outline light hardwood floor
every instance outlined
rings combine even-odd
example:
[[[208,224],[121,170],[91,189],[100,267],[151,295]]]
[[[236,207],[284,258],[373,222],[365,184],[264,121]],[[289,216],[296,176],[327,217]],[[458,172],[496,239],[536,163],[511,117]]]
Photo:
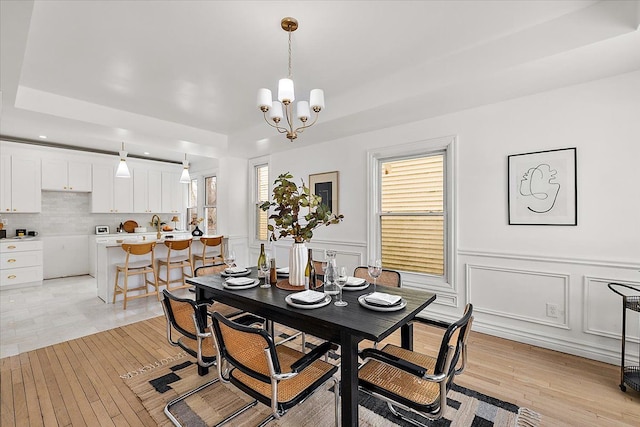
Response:
[[[33,307],[18,303],[21,293],[2,291],[2,344],[7,344],[6,330],[18,335],[43,328],[56,333],[55,345],[41,334],[20,346],[35,349],[0,359],[0,426],[26,425],[39,426],[95,426],[153,426],[154,422],[120,377],[125,373],[176,354],[179,350],[166,343],[164,318],[156,316],[161,312],[160,304],[152,298],[134,300],[136,310],[123,314],[121,307],[93,304],[90,291],[75,301],[65,292],[62,312],[52,313],[37,297]],[[640,393],[633,391],[622,393],[618,387],[619,367],[478,333],[472,331],[469,342],[469,364],[466,372],[457,379],[458,384],[542,413],[542,426],[640,426]],[[417,322],[414,333],[415,350],[431,353],[438,343],[439,333]],[[47,323],[45,318],[23,326],[17,314],[39,316],[44,309],[51,321]],[[66,290],[64,282],[52,282],[49,287],[39,291],[57,295]],[[77,338],[74,325],[90,329],[96,327],[104,331]],[[388,341],[399,343],[399,334],[395,333]],[[13,314],[7,314],[6,308],[15,306]],[[127,326],[118,326],[109,322],[122,322]],[[90,308],[74,308],[90,303]],[[67,342],[59,338],[69,333]],[[83,311],[83,316],[75,314],[75,310]],[[83,286],[92,287],[90,279]],[[106,319],[110,314],[117,319]]]

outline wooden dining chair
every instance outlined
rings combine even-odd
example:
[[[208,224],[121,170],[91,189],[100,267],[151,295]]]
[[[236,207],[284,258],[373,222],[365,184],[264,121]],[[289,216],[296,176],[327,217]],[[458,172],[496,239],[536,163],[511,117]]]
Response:
[[[213,314],[213,328],[218,356],[218,376],[223,383],[229,382],[256,400],[270,407],[272,413],[258,425],[262,426],[272,420],[280,418],[291,408],[304,401],[324,384],[330,380],[333,384],[335,411],[335,425],[338,425],[339,409],[339,391],[338,382],[335,377],[338,367],[319,359],[335,345],[326,342],[316,347],[310,352],[305,354],[287,346],[275,344],[271,336],[263,329],[247,327],[230,320],[218,313]],[[252,402],[241,410],[245,410],[256,403]]]
[[[359,389],[365,393],[387,402],[389,409],[393,414],[414,425],[424,426],[424,424],[399,412],[397,408],[416,413],[428,419],[434,420],[442,417],[447,405],[447,393],[454,381],[455,376],[462,374],[467,363],[467,339],[473,323],[473,304],[467,304],[463,316],[457,321],[452,323],[424,320],[434,326],[446,328],[436,357],[430,356],[389,344],[382,349],[369,348],[359,352],[363,362],[358,371]]]
[[[143,243],[122,243],[121,247],[126,253],[125,262],[116,264],[116,270],[112,303],[115,304],[117,295],[122,294],[124,302],[122,308],[126,310],[128,300],[155,295],[159,301],[160,299],[155,263],[154,250],[156,242]],[[141,283],[133,288],[129,287],[129,277],[137,275],[141,276]],[[119,276],[121,272],[124,276],[123,283],[119,285]],[[144,291],[132,296],[129,293],[133,291]],[[153,280],[148,280],[148,274],[152,275]],[[153,291],[149,291],[149,286],[153,287]]]
[[[193,265],[196,266],[197,261],[201,261],[204,266],[208,263],[224,262],[224,237],[222,236],[204,236],[199,239],[203,248],[201,254],[193,254]]]
[[[192,257],[192,238],[180,240],[166,239],[163,244],[167,247],[167,254],[166,258],[157,258],[157,272],[159,285],[165,284],[168,291],[190,287],[190,285],[185,282],[185,278],[194,277],[194,269]],[[171,269],[179,269],[182,277],[171,280]],[[161,273],[163,265],[165,268],[166,275],[163,280]],[[181,285],[173,287],[170,284],[181,282]],[[185,273],[185,268],[190,269],[190,274]]]

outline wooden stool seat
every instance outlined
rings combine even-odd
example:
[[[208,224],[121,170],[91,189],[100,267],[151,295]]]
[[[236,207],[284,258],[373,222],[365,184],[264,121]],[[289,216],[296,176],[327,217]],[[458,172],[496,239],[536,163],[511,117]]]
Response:
[[[192,244],[192,238],[180,240],[165,240],[164,243],[168,250],[166,259],[158,259],[158,279],[159,285],[165,284],[167,290],[171,290],[185,288],[190,286],[185,281],[185,277],[189,278],[194,277],[194,271],[191,248]],[[181,270],[181,277],[178,279],[171,280],[170,276],[172,268]],[[166,275],[164,280],[161,275],[161,266],[165,266]],[[184,272],[187,266],[191,271],[190,275]],[[171,287],[171,284],[181,282],[182,285]]]
[[[155,295],[159,301],[160,297],[158,290],[158,283],[155,266],[154,248],[157,242],[149,242],[147,243],[124,243],[120,246],[126,253],[125,263],[116,264],[116,271],[112,304],[115,303],[117,294],[123,294],[123,309],[127,309],[127,300]],[[131,288],[128,282],[129,276],[143,275],[143,282],[138,286]],[[121,272],[124,273],[123,285],[119,285],[119,276]],[[133,295],[128,294],[132,291],[143,291],[145,292]],[[150,254],[149,259],[138,259],[136,258]],[[148,279],[148,274],[152,274],[153,280]],[[153,287],[153,291],[149,291],[148,285]]]

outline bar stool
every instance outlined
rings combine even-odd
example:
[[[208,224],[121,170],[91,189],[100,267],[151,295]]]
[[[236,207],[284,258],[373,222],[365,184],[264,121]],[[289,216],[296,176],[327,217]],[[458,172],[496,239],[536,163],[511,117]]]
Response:
[[[127,300],[155,295],[160,302],[160,295],[158,291],[158,284],[155,263],[154,250],[156,243],[155,241],[146,243],[123,243],[121,246],[126,253],[125,263],[116,264],[116,271],[114,287],[114,291],[112,303],[115,303],[117,294],[123,294],[124,298],[124,304],[123,309],[127,310]],[[128,283],[128,278],[135,275],[143,275],[143,283],[138,286],[133,288],[129,288]],[[120,272],[124,273],[123,286],[118,285]],[[128,296],[128,292],[144,290],[144,293],[137,294],[133,296]],[[148,285],[152,285],[156,289],[150,293],[148,289]],[[153,275],[153,281],[150,281],[147,276],[149,273]],[[142,256],[150,254],[150,258],[144,259],[140,259]]]
[[[170,291],[176,289],[186,288],[190,286],[185,281],[185,277],[189,278],[194,277],[194,271],[191,246],[192,244],[192,238],[181,240],[172,240],[168,239],[163,242],[168,249],[166,258],[157,260],[158,265],[157,270],[159,286],[163,284],[166,285],[166,289]],[[181,278],[172,280],[170,278],[170,273],[172,269],[180,269],[181,273]],[[161,267],[165,265],[166,273],[166,279],[162,279],[161,274]],[[180,281],[182,285],[173,288],[169,285]],[[190,268],[192,274],[186,274],[184,270],[186,267]],[[188,250],[188,253],[183,253]]]
[[[217,261],[224,262],[224,249],[223,236],[204,237],[200,237],[200,241],[203,247],[202,255],[194,254],[193,257],[193,264],[194,269],[198,260],[202,262],[203,266],[208,264],[215,263],[217,259]],[[209,250],[216,247],[220,248],[217,250]]]

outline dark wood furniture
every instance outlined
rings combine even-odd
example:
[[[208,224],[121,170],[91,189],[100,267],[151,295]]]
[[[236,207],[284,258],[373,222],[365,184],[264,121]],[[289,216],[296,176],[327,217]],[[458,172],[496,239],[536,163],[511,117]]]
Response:
[[[401,295],[407,302],[406,307],[400,311],[390,312],[372,311],[359,305],[357,297],[369,291],[345,292],[343,298],[350,304],[345,307],[337,307],[332,303],[324,307],[310,310],[294,308],[286,304],[285,297],[292,292],[273,287],[266,289],[256,287],[245,290],[228,290],[223,287],[223,279],[219,274],[190,279],[186,281],[195,286],[197,300],[215,300],[235,307],[284,325],[313,335],[341,346],[342,412],[342,426],[358,426],[358,343],[363,340],[380,341],[399,328],[402,328],[401,339],[403,348],[412,349],[412,331],[410,321],[437,297],[433,293],[403,288],[384,288],[386,293]],[[257,272],[254,267],[251,277],[257,277]]]

